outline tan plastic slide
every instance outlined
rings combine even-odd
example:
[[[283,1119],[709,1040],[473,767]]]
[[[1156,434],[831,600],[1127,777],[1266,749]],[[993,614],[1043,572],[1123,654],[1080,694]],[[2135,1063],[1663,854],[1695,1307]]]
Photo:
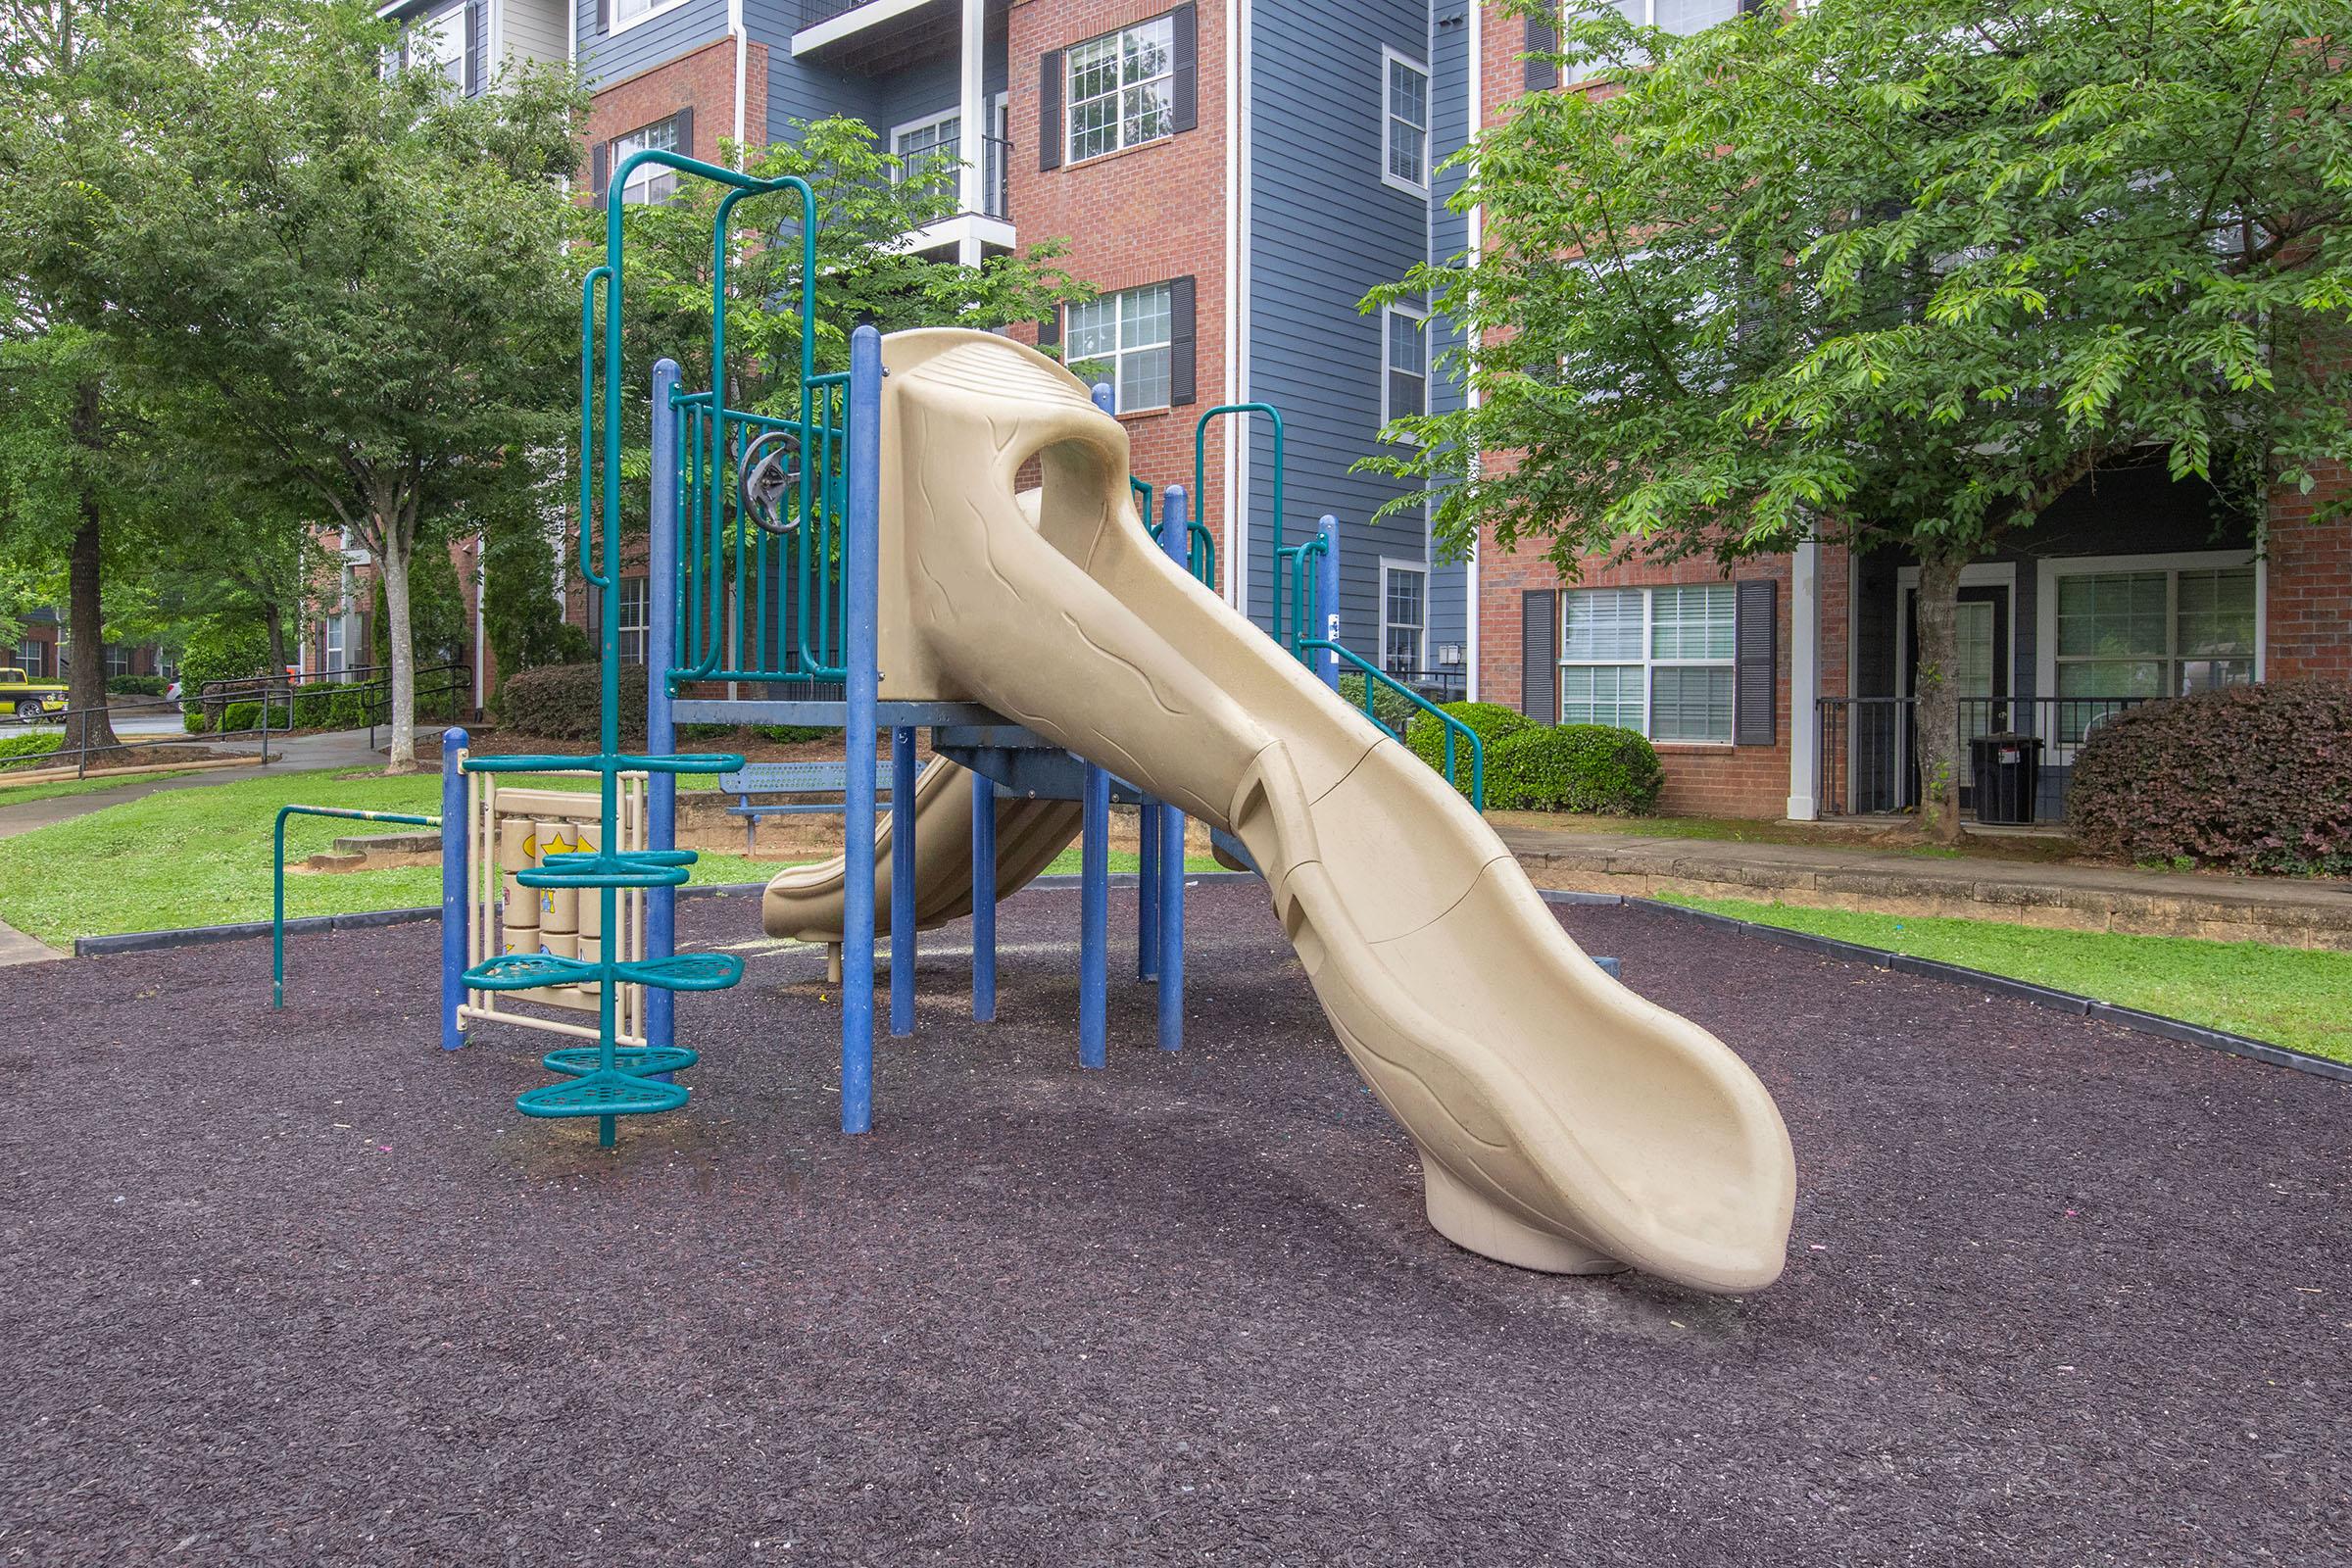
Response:
[[[976,701],[1240,838],[1265,875],[1278,914],[1345,1049],[1424,1155],[1427,1213],[1438,1231],[1470,1250],[1532,1269],[1582,1274],[1630,1266],[1709,1291],[1738,1292],[1768,1286],[1782,1271],[1794,1198],[1791,1145],[1771,1097],[1744,1063],[1710,1034],[1613,982],[1575,947],[1494,832],[1451,788],[1157,550],[1131,505],[1125,429],[1094,408],[1083,385],[1047,358],[993,334],[935,329],[885,339],[880,661],[885,698]],[[968,909],[969,782],[959,769],[936,763],[918,789],[918,906],[931,924]],[[770,934],[837,941],[841,915],[839,860],[779,875],[763,905]],[[1075,808],[1018,801],[1004,804],[1002,887],[1016,887],[1069,841]],[[1032,457],[1042,465],[1042,495],[1015,497],[1016,476]]]

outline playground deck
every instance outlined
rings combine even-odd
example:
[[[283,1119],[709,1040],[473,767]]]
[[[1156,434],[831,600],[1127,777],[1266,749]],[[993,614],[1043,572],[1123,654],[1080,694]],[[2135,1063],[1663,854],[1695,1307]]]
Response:
[[[750,944],[741,987],[680,1004],[681,1034],[704,1052],[684,1112],[636,1119],[601,1153],[592,1123],[529,1123],[513,1112],[547,1042],[510,1029],[452,1055],[435,1050],[436,933],[426,925],[298,940],[284,1014],[269,1013],[267,941],[41,965],[13,975],[11,1039],[0,1050],[0,1159],[9,1187],[0,1280],[0,1562],[79,1563],[1778,1563],[2321,1562],[2352,1527],[2352,1409],[2346,1403],[2348,1087],[1630,909],[1561,909],[1571,933],[1752,1060],[1788,1118],[1802,1186],[1788,1276],[1749,1298],[1708,1298],[1638,1276],[1583,1281],[1526,1274],[1456,1250],[1425,1225],[1412,1151],[1343,1059],[1257,885],[1198,886],[1186,1051],[1153,1051],[1152,999],[1114,937],[1109,1071],[1076,1070],[1076,889],[1031,889],[1004,906],[1001,1022],[967,1021],[959,925],[926,938],[918,1035],[877,1044],[875,1134],[838,1134],[838,1029],[818,952],[760,943],[748,899],[681,905],[686,946]]]

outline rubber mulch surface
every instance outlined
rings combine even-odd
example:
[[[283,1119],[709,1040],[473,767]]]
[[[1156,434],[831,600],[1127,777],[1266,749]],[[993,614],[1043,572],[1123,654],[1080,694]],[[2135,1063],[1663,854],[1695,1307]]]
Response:
[[[1116,945],[1110,1071],[1075,1068],[1074,891],[1032,890],[1005,906],[1003,1021],[969,1024],[961,927],[929,938],[919,1035],[879,1047],[877,1132],[838,1136],[836,1017],[816,952],[757,943],[753,900],[685,904],[690,940],[754,945],[741,990],[681,1003],[682,1038],[706,1052],[684,1112],[626,1124],[617,1152],[598,1152],[591,1124],[526,1122],[512,1110],[549,1040],[502,1027],[455,1055],[434,1050],[436,931],[422,925],[296,941],[287,1011],[268,1011],[266,943],[17,968],[0,1054],[0,1562],[38,1564],[2324,1564],[2347,1560],[2352,1233],[2343,1205],[2352,1125],[2347,1086],[1626,908],[1561,911],[1588,949],[1620,955],[1635,988],[1711,1027],[1755,1064],[1788,1117],[1802,1187],[1787,1277],[1750,1298],[1708,1298],[1639,1277],[1550,1279],[1479,1260],[1426,1229],[1412,1152],[1346,1064],[1253,883],[1197,887],[1187,1050],[1152,1051],[1151,997]]]

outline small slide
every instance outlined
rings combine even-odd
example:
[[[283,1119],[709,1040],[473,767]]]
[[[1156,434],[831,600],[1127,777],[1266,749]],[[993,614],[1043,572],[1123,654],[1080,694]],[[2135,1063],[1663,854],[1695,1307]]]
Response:
[[[1421,1150],[1430,1221],[1464,1249],[1527,1268],[1582,1274],[1631,1266],[1711,1292],[1757,1290],[1781,1274],[1793,1206],[1793,1154],[1776,1105],[1749,1068],[1710,1034],[1607,978],[1568,938],[1501,842],[1451,787],[1158,551],[1130,502],[1125,429],[1094,408],[1082,383],[1045,357],[991,333],[932,329],[885,339],[880,632],[884,697],[976,701],[1241,839],[1265,876],[1281,920],[1350,1059]],[[918,788],[918,906],[927,925],[969,909],[969,778],[939,762]],[[837,941],[842,927],[839,861],[783,872],[763,903],[770,934]],[[1068,803],[1002,804],[1002,890],[1016,888],[1068,843],[1078,818]],[[1015,478],[1032,458],[1042,466],[1042,492],[1016,496]]]

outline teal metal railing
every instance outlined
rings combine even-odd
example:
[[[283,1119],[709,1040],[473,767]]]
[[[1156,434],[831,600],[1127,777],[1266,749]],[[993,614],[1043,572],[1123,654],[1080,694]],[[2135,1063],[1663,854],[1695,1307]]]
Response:
[[[1384,689],[1401,696],[1417,710],[1435,716],[1444,725],[1443,773],[1451,787],[1461,789],[1457,766],[1459,743],[1466,743],[1470,761],[1470,800],[1476,809],[1484,811],[1484,764],[1483,740],[1475,730],[1432,701],[1378,668],[1375,664],[1330,639],[1311,639],[1300,646],[1305,653],[1331,652],[1346,665],[1363,674],[1365,683],[1361,707],[1367,718],[1399,743],[1405,738],[1377,717],[1376,693]]]
[[[277,810],[273,827],[272,1000],[272,1009],[282,1008],[284,988],[285,858],[285,830],[288,817],[301,816],[390,823],[439,829],[443,823],[441,817],[371,810],[289,805]]]

